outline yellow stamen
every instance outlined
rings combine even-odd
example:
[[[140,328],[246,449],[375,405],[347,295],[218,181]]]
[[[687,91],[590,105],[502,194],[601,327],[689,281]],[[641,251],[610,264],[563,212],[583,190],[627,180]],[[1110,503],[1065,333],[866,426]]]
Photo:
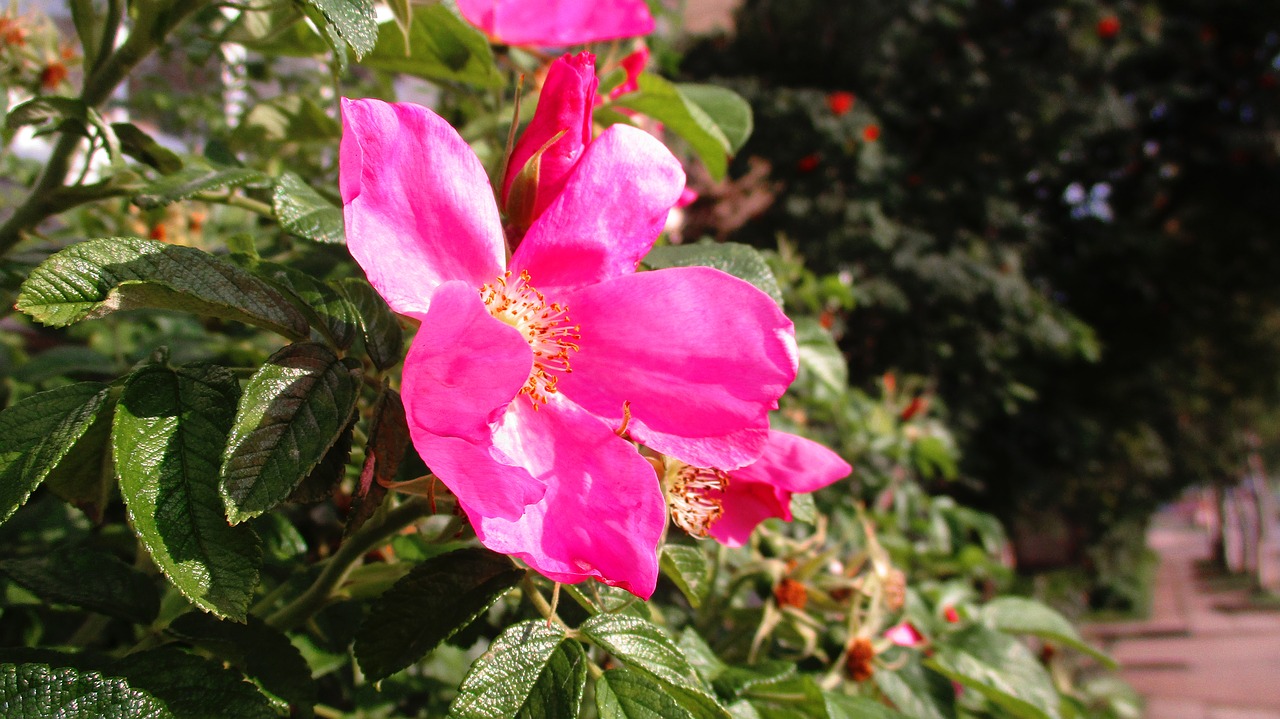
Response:
[[[666,475],[667,500],[673,521],[692,536],[703,538],[708,537],[710,528],[723,514],[722,497],[729,484],[729,476],[721,470],[695,467],[669,460]]]
[[[579,351],[580,327],[572,324],[564,305],[554,302],[548,303],[544,295],[529,284],[530,274],[524,270],[513,282],[510,270],[492,283],[483,285],[480,289],[481,296],[491,316],[519,330],[533,350],[533,366],[530,376],[520,392],[529,396],[535,410],[548,401],[548,396],[557,392],[558,375],[570,373],[569,351]]]

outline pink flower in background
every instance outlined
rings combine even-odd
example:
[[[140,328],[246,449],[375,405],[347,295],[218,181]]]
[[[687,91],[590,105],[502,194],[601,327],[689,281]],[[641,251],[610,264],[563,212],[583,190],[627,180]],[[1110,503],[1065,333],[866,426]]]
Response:
[[[704,469],[679,463],[669,463],[666,480],[668,499],[674,522],[695,536],[710,536],[725,545],[735,547],[745,544],[754,528],[765,519],[776,517],[791,522],[791,494],[813,492],[849,475],[853,469],[834,452],[811,440],[784,432],[770,431],[763,454],[752,464],[733,470]]]
[[[537,216],[541,215],[562,190],[570,174],[592,138],[592,112],[598,80],[595,74],[595,56],[587,51],[574,55],[567,54],[550,64],[533,117],[513,147],[503,184],[503,202],[508,214],[508,230],[516,235],[509,238],[515,245]],[[519,179],[520,183],[516,188],[516,197],[512,198],[512,185]],[[536,166],[526,168],[532,159]]]
[[[638,90],[638,79],[647,65],[650,53],[646,45],[641,47],[623,58],[619,63],[625,73],[625,80],[617,87],[610,91],[609,95],[612,100],[620,96]]]
[[[527,45],[550,47],[574,45],[646,35],[654,30],[654,21],[645,0],[458,0],[458,7],[465,19],[486,33],[494,41],[510,45]]]
[[[903,622],[885,631],[884,636],[897,646],[908,647],[915,647],[923,644],[927,641],[922,634],[909,622]]]
[[[453,128],[425,107],[368,100],[344,100],[339,176],[349,250],[394,310],[420,319],[421,325],[406,358],[402,391],[414,445],[435,474],[453,491],[480,539],[490,549],[518,557],[554,581],[577,582],[592,577],[648,598],[657,582],[656,548],[664,525],[664,500],[651,466],[616,431],[629,413],[628,434],[656,450],[700,466],[741,467],[766,451],[768,414],[796,374],[794,328],[769,297],[749,284],[711,268],[681,268],[635,273],[685,184],[680,164],[660,142],[634,127],[612,126],[586,148],[555,199],[533,223],[508,263],[498,209],[480,161]]]

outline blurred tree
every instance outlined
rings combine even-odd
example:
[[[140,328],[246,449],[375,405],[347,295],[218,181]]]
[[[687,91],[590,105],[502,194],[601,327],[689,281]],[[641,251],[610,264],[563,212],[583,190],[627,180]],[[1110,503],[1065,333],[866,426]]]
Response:
[[[763,157],[772,169],[764,181],[775,198],[763,218],[731,236],[768,247],[784,234],[823,272],[851,274],[860,307],[844,319],[842,343],[856,382],[895,368],[929,375],[960,433],[970,492],[1029,531],[1049,512],[1065,515],[1085,543],[1101,541],[1115,527],[1142,521],[1159,504],[1193,482],[1231,482],[1241,466],[1236,437],[1276,400],[1280,255],[1273,246],[1280,208],[1275,199],[1280,123],[1280,4],[1194,0],[1151,2],[900,1],[865,5],[748,0],[738,14],[738,36],[700,46],[685,65],[695,75],[735,76],[757,109],[757,133],[738,158],[738,174]],[[704,205],[702,218],[712,225],[724,214]],[[1066,554],[1085,562],[1083,543]]]

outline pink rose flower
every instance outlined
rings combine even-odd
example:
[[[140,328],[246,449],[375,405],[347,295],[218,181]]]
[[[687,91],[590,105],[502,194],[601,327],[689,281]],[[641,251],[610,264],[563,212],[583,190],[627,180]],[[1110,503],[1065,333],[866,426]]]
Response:
[[[594,577],[647,598],[657,583],[657,547],[665,520],[665,501],[651,465],[617,432],[625,422],[630,436],[655,450],[694,465],[737,468],[756,460],[766,448],[769,412],[796,374],[796,351],[792,324],[766,295],[748,283],[710,268],[675,268],[635,274],[685,184],[680,164],[660,142],[634,127],[612,126],[586,148],[555,199],[535,220],[509,261],[498,208],[480,161],[453,128],[434,113],[417,105],[343,99],[340,183],[349,249],[372,283],[396,311],[422,323],[405,360],[402,390],[413,444],[434,473],[452,490],[484,546],[519,558],[554,581],[571,583]]]
[[[746,466],[729,471],[701,468],[678,462],[668,462],[666,482],[668,500],[674,521],[693,536],[709,536],[727,546],[736,547],[745,544],[754,528],[765,519],[776,517],[791,522],[790,500],[794,493],[813,492],[849,475],[853,469],[834,452],[818,443],[789,433],[770,431],[764,451],[758,460]]]
[[[604,41],[650,34],[654,28],[654,21],[645,0],[458,0],[459,11],[466,20],[480,29],[496,42],[511,45],[525,45],[555,47]]]
[[[903,622],[885,631],[884,636],[897,646],[908,647],[915,647],[924,644],[926,640],[922,634],[909,622]]]

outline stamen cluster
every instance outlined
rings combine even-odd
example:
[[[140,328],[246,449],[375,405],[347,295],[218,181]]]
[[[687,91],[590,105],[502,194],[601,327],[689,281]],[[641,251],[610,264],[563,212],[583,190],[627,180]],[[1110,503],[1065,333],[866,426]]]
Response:
[[[721,470],[695,467],[672,461],[673,468],[668,469],[667,480],[667,499],[673,521],[692,536],[703,538],[708,537],[710,528],[724,513],[721,497],[729,485],[729,476]]]
[[[557,392],[558,375],[570,373],[569,351],[579,351],[580,326],[572,324],[567,312],[567,307],[557,302],[548,303],[544,295],[529,284],[530,274],[523,270],[513,281],[511,272],[507,271],[493,282],[483,285],[480,289],[482,299],[491,316],[517,329],[525,338],[533,351],[533,367],[527,382],[519,391],[528,396],[536,409],[548,401],[548,396]]]

